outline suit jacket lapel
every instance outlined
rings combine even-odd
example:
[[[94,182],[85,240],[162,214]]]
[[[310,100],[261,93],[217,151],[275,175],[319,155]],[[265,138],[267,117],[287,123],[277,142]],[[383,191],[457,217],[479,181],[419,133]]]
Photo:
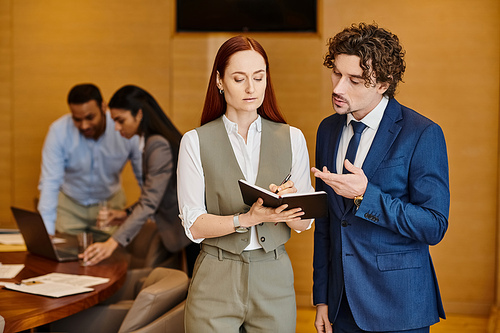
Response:
[[[402,118],[401,106],[395,99],[391,99],[387,106],[380,124],[370,149],[364,162],[362,168],[369,181],[370,180],[391,147],[394,141],[400,132],[401,126],[396,123]]]

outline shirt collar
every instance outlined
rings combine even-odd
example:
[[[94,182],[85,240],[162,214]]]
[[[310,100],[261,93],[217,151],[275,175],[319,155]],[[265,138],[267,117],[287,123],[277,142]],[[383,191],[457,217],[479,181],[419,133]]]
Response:
[[[225,126],[226,130],[228,134],[234,133],[238,133],[238,124],[228,119],[224,113],[223,118],[223,122]],[[262,124],[260,115],[258,115],[257,119],[251,124],[249,130],[250,130],[255,127],[256,132],[261,132],[262,128]]]
[[[139,147],[140,151],[143,151],[145,147],[145,139],[144,135],[140,135],[139,138]]]
[[[376,107],[364,117],[361,121],[363,123],[372,129],[377,130],[383,116],[389,100],[387,97],[383,96],[383,97]],[[349,125],[351,121],[357,121],[350,112],[347,116],[347,125]]]

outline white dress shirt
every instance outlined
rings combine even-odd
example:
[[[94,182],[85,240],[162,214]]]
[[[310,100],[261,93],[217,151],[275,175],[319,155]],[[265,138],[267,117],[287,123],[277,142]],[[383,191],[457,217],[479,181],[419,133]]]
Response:
[[[364,130],[362,134],[354,162],[354,166],[361,168],[370,149],[375,136],[385,111],[387,105],[390,99],[383,97],[379,104],[360,121],[367,126]],[[356,121],[350,112],[347,116],[347,120],[344,126],[339,145],[339,150],[337,156],[336,164],[337,174],[341,174],[343,169],[345,157],[350,139],[354,134],[352,126],[350,126],[350,121]]]
[[[199,140],[196,130],[191,130],[184,135],[181,141],[179,155],[177,175],[178,181],[178,195],[180,216],[188,238],[197,243],[203,242],[204,238],[194,239],[190,231],[192,225],[200,215],[207,213],[205,202],[205,187],[204,174],[201,162]],[[247,143],[238,132],[238,125],[230,120],[224,115],[223,120],[230,142],[241,170],[249,183],[254,184],[257,177],[260,153],[261,139],[261,120],[260,116],[250,125],[247,136]],[[292,162],[291,179],[300,193],[313,192],[314,190],[311,184],[308,150],[304,136],[300,130],[290,126],[290,130],[292,154]],[[250,227],[251,238],[250,243],[245,250],[252,250],[262,247],[258,242],[255,227]]]

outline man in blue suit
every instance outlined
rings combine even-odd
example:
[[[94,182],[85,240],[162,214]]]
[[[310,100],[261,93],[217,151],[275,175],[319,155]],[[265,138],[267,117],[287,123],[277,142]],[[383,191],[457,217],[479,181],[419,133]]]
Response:
[[[327,191],[329,199],[329,217],[316,220],[314,254],[314,303],[317,307],[315,326],[318,332],[377,332],[429,332],[429,327],[445,316],[438,285],[428,246],[439,243],[447,231],[449,208],[449,189],[447,151],[443,132],[437,124],[394,100],[395,89],[405,71],[404,52],[396,35],[376,26],[362,23],[345,29],[330,40],[324,65],[332,70],[331,78],[333,83],[332,104],[336,113],[323,120],[318,129],[316,153],[316,168],[311,169],[317,179],[316,190]]]

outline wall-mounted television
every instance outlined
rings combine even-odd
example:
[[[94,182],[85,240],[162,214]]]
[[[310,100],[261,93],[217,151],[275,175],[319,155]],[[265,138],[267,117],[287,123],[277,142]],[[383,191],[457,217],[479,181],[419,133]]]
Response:
[[[317,32],[317,0],[176,0],[176,32]]]

